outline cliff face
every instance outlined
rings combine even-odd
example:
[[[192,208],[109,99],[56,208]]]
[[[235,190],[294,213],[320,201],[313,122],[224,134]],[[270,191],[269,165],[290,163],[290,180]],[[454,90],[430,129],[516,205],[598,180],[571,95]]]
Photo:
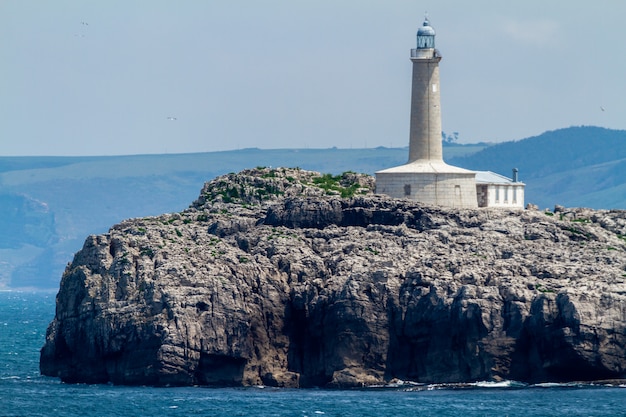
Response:
[[[394,378],[424,382],[456,382],[509,379],[529,382],[626,378],[626,212],[562,209],[554,213],[484,209],[443,209],[371,195],[372,178],[350,174],[337,179],[306,171],[260,168],[218,178],[204,186],[199,199],[182,213],[126,221],[113,227],[106,235],[90,236],[64,273],[58,295],[56,316],[49,327],[40,363],[42,373],[70,382],[164,385],[220,385],[325,386],[344,387],[382,383]]]

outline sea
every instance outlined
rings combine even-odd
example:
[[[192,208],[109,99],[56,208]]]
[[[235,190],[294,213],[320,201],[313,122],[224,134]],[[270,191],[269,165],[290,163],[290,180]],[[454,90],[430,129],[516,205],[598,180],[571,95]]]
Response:
[[[0,291],[0,416],[282,416],[305,417],[358,416],[460,416],[464,417],[483,416],[564,416],[573,417],[626,416],[626,386],[612,386],[580,383],[527,385],[510,381],[499,383],[479,382],[463,385],[423,385],[407,383],[389,386],[350,390],[304,389],[281,389],[266,387],[232,388],[181,387],[171,388],[131,387],[108,385],[65,384],[54,378],[41,376],[38,367],[39,351],[43,345],[47,326],[54,316],[55,294],[51,292],[34,292]]]

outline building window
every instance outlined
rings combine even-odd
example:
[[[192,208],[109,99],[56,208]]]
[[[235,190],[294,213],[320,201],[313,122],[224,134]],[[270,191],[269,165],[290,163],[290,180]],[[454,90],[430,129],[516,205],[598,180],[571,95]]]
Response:
[[[410,196],[411,194],[411,185],[409,184],[405,184],[404,187],[404,195],[406,196]]]
[[[495,188],[495,201],[497,204],[500,200],[500,187],[496,185]]]
[[[508,203],[509,197],[508,199],[509,193],[509,188],[511,188],[507,186],[505,187],[504,188],[504,203]]]
[[[513,186],[513,203],[516,204],[517,202],[517,187],[515,186]]]

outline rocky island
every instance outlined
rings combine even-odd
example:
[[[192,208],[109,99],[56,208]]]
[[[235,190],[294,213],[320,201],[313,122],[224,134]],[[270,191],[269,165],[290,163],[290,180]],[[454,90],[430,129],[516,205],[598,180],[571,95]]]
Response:
[[[626,378],[626,211],[557,208],[553,211],[491,209],[446,209],[373,194],[374,179],[349,172],[336,177],[297,169],[258,168],[216,178],[204,186],[198,199],[184,212],[127,220],[112,227],[107,234],[90,236],[63,273],[54,319],[49,326],[40,359],[41,373],[69,382],[160,385],[323,387],[350,387],[382,384],[398,379],[419,382],[463,382],[504,379],[531,382],[616,379]]]

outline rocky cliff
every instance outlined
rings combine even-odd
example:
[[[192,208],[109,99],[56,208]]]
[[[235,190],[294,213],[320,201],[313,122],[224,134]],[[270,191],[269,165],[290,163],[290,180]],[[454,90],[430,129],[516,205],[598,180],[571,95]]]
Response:
[[[444,209],[372,195],[373,178],[349,173],[337,177],[299,170],[259,168],[217,178],[205,185],[198,200],[182,213],[123,221],[101,236],[90,236],[65,270],[58,295],[56,316],[49,327],[39,363],[42,373],[70,382],[164,385],[246,385],[347,387],[384,383],[395,378],[423,382],[458,382],[507,379],[531,382],[626,378],[626,212],[559,208],[553,212],[486,209]]]

